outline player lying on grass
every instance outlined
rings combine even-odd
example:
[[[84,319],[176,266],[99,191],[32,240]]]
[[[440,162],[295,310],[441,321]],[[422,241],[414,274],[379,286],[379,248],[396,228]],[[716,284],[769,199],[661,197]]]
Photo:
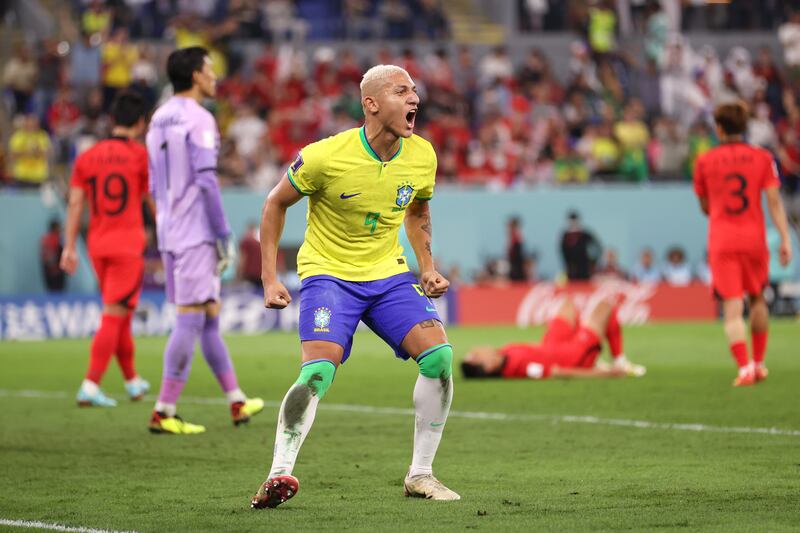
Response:
[[[302,356],[300,375],[288,391],[280,408],[272,466],[251,502],[253,508],[275,507],[297,493],[298,481],[291,475],[301,446],[311,428],[318,404],[332,384],[337,368],[349,358],[356,326],[363,321],[392,348],[399,359],[413,359],[420,369],[413,395],[416,416],[412,462],[404,481],[404,494],[439,500],[457,500],[460,496],[433,477],[432,465],[450,409],[453,391],[451,374],[452,350],[432,299],[444,295],[450,284],[435,268],[431,251],[432,227],[428,201],[433,197],[437,159],[431,143],[412,133],[419,99],[409,73],[397,66],[379,65],[365,72],[360,88],[366,124],[306,146],[268,197],[263,208],[261,225],[262,275],[266,307],[285,308],[292,298],[276,276],[276,255],[287,208],[309,195],[306,235],[298,256],[298,272],[302,281],[299,326]],[[397,237],[403,224],[421,269],[420,281],[410,272]]]
[[[493,377],[542,379],[551,378],[606,378],[628,376],[643,376],[646,368],[629,362],[623,352],[622,330],[617,317],[617,309],[612,302],[603,300],[593,308],[585,322],[580,321],[578,311],[572,299],[566,299],[555,317],[549,321],[544,336],[539,344],[510,344],[498,349],[491,347],[477,347],[468,352],[461,365],[465,378],[489,378]],[[603,336],[607,340],[613,361],[609,367],[598,364],[597,359],[601,352]]]
[[[167,73],[176,94],[154,112],[146,139],[151,169],[151,189],[156,205],[157,237],[165,268],[167,300],[176,305],[176,322],[165,348],[161,388],[149,425],[152,433],[190,434],[205,432],[205,427],[186,422],[176,414],[176,404],[188,378],[197,341],[205,358],[227,398],[234,424],[244,423],[264,408],[261,398],[248,399],[239,387],[236,373],[219,329],[220,299],[220,275],[232,260],[231,232],[223,210],[219,184],[216,176],[219,136],[215,119],[200,103],[216,94],[216,77],[207,51],[199,46],[173,51],[167,59]]]
[[[749,114],[743,101],[719,105],[714,114],[717,132],[721,145],[700,156],[695,167],[694,186],[702,211],[709,217],[708,240],[708,255],[714,294],[722,300],[724,327],[730,350],[739,370],[733,386],[748,386],[767,378],[767,369],[764,362],[766,349],[769,312],[763,292],[769,282],[769,258],[762,201],[763,191],[771,218],[780,235],[779,262],[786,267],[791,260],[792,252],[787,218],[779,192],[780,181],[772,154],[767,150],[747,144],[744,140]],[[749,361],[746,339],[746,329],[743,316],[745,294],[749,297],[751,334],[753,362]]]
[[[76,246],[81,217],[85,203],[89,204],[88,252],[98,279],[103,303],[103,312],[100,325],[92,340],[88,370],[76,397],[80,406],[114,407],[117,402],[103,393],[99,386],[112,356],[116,356],[125,380],[125,389],[132,400],[139,400],[149,389],[149,384],[137,374],[134,364],[134,343],[131,331],[132,312],[136,308],[141,291],[144,268],[145,233],[141,206],[145,200],[153,207],[148,192],[147,152],[136,140],[144,131],[148,109],[143,99],[134,93],[123,92],[114,100],[111,110],[113,126],[110,138],[100,141],[76,159],[70,186],[69,203],[65,231],[65,245],[60,262],[61,269],[73,275],[79,262]]]

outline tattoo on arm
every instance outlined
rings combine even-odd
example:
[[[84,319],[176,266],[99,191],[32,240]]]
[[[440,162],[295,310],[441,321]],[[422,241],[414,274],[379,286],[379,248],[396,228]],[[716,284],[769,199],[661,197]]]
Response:
[[[418,324],[423,328],[428,328],[435,327],[436,325],[435,321],[433,319],[429,319],[421,322]]]
[[[431,243],[430,241],[426,241],[425,244],[425,250],[430,254],[432,254]]]
[[[420,227],[420,229],[429,235],[432,235],[432,226],[430,216],[425,216],[424,219],[423,223]]]

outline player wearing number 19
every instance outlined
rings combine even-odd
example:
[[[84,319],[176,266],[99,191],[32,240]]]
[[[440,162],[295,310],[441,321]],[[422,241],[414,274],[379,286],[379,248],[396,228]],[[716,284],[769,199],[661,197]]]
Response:
[[[428,202],[433,195],[437,159],[430,143],[412,133],[419,101],[414,83],[406,71],[393,65],[379,65],[366,72],[360,85],[366,124],[304,147],[265,203],[261,223],[262,277],[266,307],[285,308],[292,298],[276,276],[276,255],[287,208],[308,195],[308,227],[298,257],[298,272],[302,281],[299,325],[302,356],[300,375],[283,400],[280,410],[271,470],[251,501],[252,508],[273,508],[296,494],[299,482],[291,474],[301,446],[312,425],[318,403],[332,384],[336,371],[349,357],[355,330],[360,320],[381,337],[402,360],[413,358],[420,369],[414,392],[416,420],[412,461],[404,482],[404,494],[440,500],[456,500],[460,497],[433,477],[432,466],[452,400],[452,349],[431,299],[444,295],[450,283],[435,270],[431,250],[431,221]],[[421,269],[420,282],[410,273],[398,241],[399,228],[403,223]]]
[[[220,297],[220,275],[232,257],[231,233],[224,213],[216,174],[219,137],[215,119],[200,103],[216,94],[216,77],[207,51],[199,46],[173,51],[167,60],[167,73],[176,94],[154,112],[146,139],[151,178],[151,189],[156,205],[157,237],[165,268],[167,299],[177,307],[176,322],[165,349],[161,389],[149,426],[152,433],[191,434],[206,431],[203,426],[188,423],[177,415],[176,403],[188,378],[196,342],[200,341],[201,351],[228,399],[234,423],[239,425],[264,408],[260,398],[247,399],[239,386],[232,362],[219,330]]]
[[[115,353],[125,379],[125,387],[131,399],[138,400],[149,388],[149,384],[138,376],[134,366],[134,345],[131,333],[131,315],[137,304],[141,288],[144,265],[143,257],[145,237],[142,215],[142,201],[149,198],[147,156],[145,148],[135,140],[144,132],[147,109],[142,97],[128,92],[119,94],[112,106],[111,112],[114,123],[111,138],[99,142],[76,159],[72,175],[65,232],[65,245],[61,259],[61,268],[72,275],[76,271],[79,259],[75,248],[84,202],[88,198],[90,217],[88,236],[88,251],[99,282],[103,304],[102,319],[91,345],[89,369],[77,395],[78,405],[112,407],[117,403],[101,391],[99,385],[111,358]]]
[[[702,211],[709,216],[708,254],[714,292],[722,301],[724,326],[730,350],[740,370],[733,386],[751,385],[768,377],[764,361],[767,342],[768,308],[762,293],[768,282],[769,256],[766,241],[765,221],[762,209],[762,191],[766,193],[767,206],[772,220],[780,235],[779,261],[784,265],[789,263],[792,253],[786,214],[779,193],[780,184],[772,155],[766,150],[746,144],[743,137],[749,121],[745,103],[735,102],[718,106],[714,115],[718,135],[722,144],[699,157],[695,167],[694,184]],[[751,335],[753,362],[749,361],[743,312],[743,297],[749,295]]]

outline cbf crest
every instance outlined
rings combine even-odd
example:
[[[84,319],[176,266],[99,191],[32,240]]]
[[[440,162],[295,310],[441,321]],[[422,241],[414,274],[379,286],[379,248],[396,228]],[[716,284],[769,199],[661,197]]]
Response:
[[[413,196],[414,190],[410,183],[404,183],[397,189],[397,193],[396,204],[401,209],[405,208],[411,201]]]
[[[329,327],[331,319],[332,314],[330,309],[326,307],[318,307],[314,312],[314,332],[329,332]]]

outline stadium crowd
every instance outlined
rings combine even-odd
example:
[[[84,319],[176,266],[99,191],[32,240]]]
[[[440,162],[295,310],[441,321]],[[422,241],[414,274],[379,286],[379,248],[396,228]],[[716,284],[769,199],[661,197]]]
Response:
[[[695,50],[682,35],[670,32],[667,15],[657,2],[646,3],[643,59],[618,48],[616,18],[606,1],[589,10],[586,31],[570,45],[568,77],[557,80],[547,56],[533,48],[521,64],[514,64],[504,46],[478,56],[471,47],[439,48],[421,57],[409,47],[396,56],[388,47],[377,48],[375,56],[365,57],[350,49],[317,48],[310,58],[301,47],[264,45],[261,54],[251,61],[228,45],[233,36],[270,39],[270,23],[281,9],[288,13],[280,28],[291,28],[298,7],[289,1],[249,2],[105,3],[93,0],[79,14],[81,37],[72,43],[47,41],[34,48],[19,43],[2,74],[8,108],[16,118],[6,157],[10,160],[6,182],[35,186],[56,174],[50,164],[64,169],[77,153],[108,133],[107,109],[115,92],[130,86],[154,105],[163,95],[162,51],[145,41],[131,40],[129,28],[139,35],[168,37],[176,47],[201,43],[211,48],[221,80],[215,109],[223,134],[219,171],[223,185],[270,189],[299,148],[314,140],[356,125],[362,120],[358,84],[365,65],[392,62],[407,68],[417,82],[424,104],[417,122],[419,133],[433,141],[439,156],[439,182],[495,187],[611,181],[641,182],[653,179],[688,179],[696,157],[716,143],[709,114],[717,103],[741,97],[751,105],[750,141],[773,151],[780,163],[788,192],[796,193],[800,159],[796,141],[800,128],[797,74],[800,68],[800,13],[781,25],[778,34],[784,46],[783,65],[766,46],[754,55],[738,46],[721,58],[711,46]],[[442,16],[441,33],[448,26],[439,2],[397,2],[384,2],[370,14],[384,37],[407,37],[392,30],[392,6],[436,10]],[[604,23],[592,22],[601,10],[609,10]],[[373,2],[344,2],[346,8]],[[159,12],[163,3],[174,11]],[[426,31],[434,38],[446,34]]]

